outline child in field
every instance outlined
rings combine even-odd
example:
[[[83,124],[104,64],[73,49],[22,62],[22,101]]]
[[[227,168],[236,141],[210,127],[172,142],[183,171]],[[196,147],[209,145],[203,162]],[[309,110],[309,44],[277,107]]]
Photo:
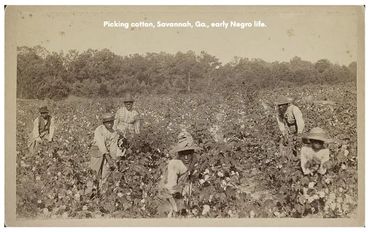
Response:
[[[30,139],[28,145],[30,152],[33,153],[37,147],[43,140],[47,140],[48,142],[52,142],[53,140],[55,128],[54,117],[51,116],[47,107],[43,106],[38,109],[40,110],[39,111],[40,115],[34,120],[32,133],[30,135]]]
[[[131,94],[127,93],[125,96],[124,101],[124,107],[118,109],[118,110],[115,116],[114,126],[114,130],[117,130],[117,132],[126,137],[127,137],[128,134],[136,134],[140,133],[140,124],[139,115],[137,111],[133,109],[134,100]]]
[[[307,145],[302,147],[301,152],[301,166],[302,170],[305,175],[312,174],[316,171],[321,174],[326,174],[326,169],[325,164],[329,159],[330,152],[328,148],[324,146],[326,142],[327,143],[331,141],[324,130],[318,127],[311,129],[309,133],[302,138],[306,140],[310,143]]]
[[[176,155],[172,160],[170,160],[164,173],[161,181],[159,185],[159,195],[164,204],[160,207],[164,207],[162,212],[168,213],[168,216],[172,216],[180,212],[184,205],[184,197],[188,197],[191,195],[191,191],[192,185],[190,177],[193,170],[194,160],[194,153],[198,148],[194,143],[193,139],[189,133],[184,131],[179,134],[178,138],[178,142],[174,149],[170,152]]]

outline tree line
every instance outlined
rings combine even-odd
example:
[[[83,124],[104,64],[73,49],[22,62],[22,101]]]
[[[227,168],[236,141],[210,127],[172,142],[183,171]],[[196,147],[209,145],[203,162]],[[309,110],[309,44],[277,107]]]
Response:
[[[288,62],[267,62],[261,59],[253,59],[237,57],[225,64],[221,63],[218,58],[203,51],[197,54],[193,51],[170,54],[163,52],[157,53],[135,54],[124,56],[117,55],[108,49],[97,50],[91,49],[81,52],[72,49],[66,53],[50,52],[41,46],[29,47],[17,47],[17,97],[29,99],[63,99],[70,95],[84,97],[121,97],[128,91],[138,94],[170,94],[177,93],[224,92],[234,89],[251,88],[272,88],[284,86],[295,86],[309,84],[333,84],[356,81],[356,72],[357,66],[356,62],[352,62],[348,66],[335,64],[326,59],[322,59],[315,62],[305,61],[298,57],[294,57]]]

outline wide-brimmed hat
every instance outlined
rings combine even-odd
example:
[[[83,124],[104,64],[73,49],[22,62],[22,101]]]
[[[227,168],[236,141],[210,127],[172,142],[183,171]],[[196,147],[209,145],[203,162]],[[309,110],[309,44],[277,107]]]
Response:
[[[317,140],[325,142],[330,142],[333,140],[327,135],[326,131],[321,128],[317,127],[313,128],[307,134],[303,136],[304,139],[315,140]]]
[[[39,108],[39,112],[42,113],[49,113],[49,111],[47,107],[48,106],[43,106]]]
[[[199,148],[194,142],[193,138],[192,137],[189,132],[183,131],[178,135],[178,142],[173,149],[172,149],[170,153],[177,153],[182,151],[193,150],[198,150]]]
[[[114,121],[115,117],[114,114],[110,113],[105,113],[102,115],[102,119],[103,123],[108,122]]]
[[[124,97],[124,100],[122,101],[127,102],[134,102],[134,99],[132,95],[130,94],[132,93],[126,93]]]
[[[276,105],[282,105],[291,103],[293,99],[285,96],[279,96],[278,98],[277,96],[277,100],[276,98],[274,102],[275,104]]]

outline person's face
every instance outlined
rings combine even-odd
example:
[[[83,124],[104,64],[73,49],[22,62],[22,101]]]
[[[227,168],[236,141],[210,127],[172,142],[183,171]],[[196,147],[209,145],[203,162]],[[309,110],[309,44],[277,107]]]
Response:
[[[324,142],[319,140],[313,140],[311,139],[310,141],[311,145],[314,150],[319,150],[323,148],[324,144]]]
[[[105,122],[103,123],[106,128],[106,129],[111,130],[113,129],[113,126],[114,122],[112,121],[107,121],[109,122]]]
[[[133,106],[133,102],[124,102],[124,104],[127,110],[130,111],[131,111]]]
[[[280,114],[284,114],[286,111],[288,107],[288,104],[282,104],[284,105],[279,105],[278,108],[278,110]]]
[[[185,151],[181,151],[178,153],[179,157],[180,160],[186,165],[190,164],[192,162],[193,158],[194,150],[187,150]]]
[[[47,119],[48,115],[48,112],[42,112],[41,114],[42,118]]]

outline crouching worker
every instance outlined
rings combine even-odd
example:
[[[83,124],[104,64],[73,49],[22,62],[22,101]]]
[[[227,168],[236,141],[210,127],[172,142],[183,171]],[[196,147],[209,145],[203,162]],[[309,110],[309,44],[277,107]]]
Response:
[[[300,147],[297,141],[301,140],[297,138],[300,138],[305,126],[303,118],[302,113],[298,107],[292,104],[292,99],[287,97],[281,96],[276,99],[275,103],[276,107],[276,117],[279,128],[281,132],[281,139],[280,152],[285,154],[292,152],[294,156],[296,156]]]
[[[329,149],[324,144],[331,142],[331,140],[323,129],[317,127],[312,129],[311,129],[307,135],[303,136],[303,141],[304,139],[306,145],[302,147],[301,152],[301,166],[302,170],[305,175],[313,174],[317,172],[321,174],[326,174],[326,163],[330,158],[330,153]]]
[[[31,153],[35,153],[34,152],[39,144],[44,140],[45,141],[51,142],[53,141],[55,126],[54,119],[55,118],[50,115],[49,116],[49,112],[48,107],[44,106],[39,108],[39,111],[40,115],[34,120],[33,125],[33,129],[30,135],[28,146]]]
[[[116,164],[115,160],[118,149],[117,141],[118,143],[119,136],[117,132],[113,130],[114,115],[110,113],[105,113],[102,117],[103,124],[99,126],[95,129],[94,136],[94,140],[92,145],[90,149],[90,157],[91,157],[89,166],[95,173],[96,191],[99,192],[102,186],[106,181],[109,174],[116,168]],[[92,193],[94,182],[87,182],[87,188],[85,191],[86,195]]]
[[[159,198],[161,199],[162,203],[160,212],[161,216],[167,215],[168,217],[172,217],[178,215],[186,209],[185,205],[190,199],[192,190],[191,175],[193,171],[193,167],[195,162],[195,151],[199,149],[194,143],[193,139],[188,132],[181,132],[178,138],[178,143],[170,153],[174,154],[175,157],[169,161],[166,169],[164,172],[163,177],[159,185]]]

